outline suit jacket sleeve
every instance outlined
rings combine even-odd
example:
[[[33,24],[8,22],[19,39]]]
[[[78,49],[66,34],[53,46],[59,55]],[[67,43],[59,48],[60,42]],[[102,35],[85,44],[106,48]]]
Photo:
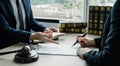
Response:
[[[29,38],[31,33],[26,31],[18,30],[15,29],[10,26],[10,24],[8,24],[8,23],[4,16],[0,13],[0,40],[2,41],[3,40],[10,41],[15,40],[12,42],[16,41],[20,42],[24,42],[28,43],[29,42]]]
[[[108,19],[108,22],[106,22],[105,27],[104,29],[103,31],[105,32],[102,34],[108,33],[106,34],[108,35],[104,35],[102,39],[104,39],[101,43],[101,47],[99,51],[95,51],[93,50],[89,52],[84,54],[83,56],[84,58],[87,62],[89,66],[112,66],[117,65],[115,66],[120,66],[120,64],[118,60],[120,59],[120,55],[119,51],[120,53],[120,47],[119,49],[120,45],[120,12],[119,14],[120,10],[120,0],[117,0],[117,1],[113,7],[111,13],[110,18],[110,23]],[[110,30],[107,32],[108,31],[104,31],[105,30]],[[109,27],[106,27],[107,26]],[[104,37],[105,36],[107,37]]]
[[[39,23],[34,19],[32,13],[31,16],[31,29],[37,32],[39,31],[42,32],[44,31],[46,27],[42,24]]]
[[[38,25],[38,23],[33,16],[33,11],[32,13],[31,5],[29,6],[30,8],[30,15],[31,27],[34,31],[39,31],[43,32],[44,31],[46,27],[42,24],[39,23]],[[30,5],[30,2],[29,3]]]
[[[101,42],[101,38],[96,38],[94,39],[95,41],[95,47],[98,48],[100,47]]]

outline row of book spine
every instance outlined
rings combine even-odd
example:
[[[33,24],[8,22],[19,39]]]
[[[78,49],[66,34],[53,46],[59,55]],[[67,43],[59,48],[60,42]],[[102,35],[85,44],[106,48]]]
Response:
[[[110,6],[89,6],[89,23],[88,21],[89,25],[88,27],[89,29],[88,30],[89,34],[100,35],[102,35],[102,31],[104,26],[104,23],[109,15],[112,7]]]
[[[87,23],[87,22],[74,23],[68,23],[70,22],[66,23],[60,23],[59,31],[61,32],[68,33],[84,33],[86,31]]]

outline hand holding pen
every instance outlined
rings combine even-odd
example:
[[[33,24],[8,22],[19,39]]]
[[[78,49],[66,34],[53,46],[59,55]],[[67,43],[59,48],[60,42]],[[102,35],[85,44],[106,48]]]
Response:
[[[87,32],[86,32],[80,37],[85,37],[87,34]],[[76,40],[76,41],[72,46],[72,47],[78,43],[78,40]]]

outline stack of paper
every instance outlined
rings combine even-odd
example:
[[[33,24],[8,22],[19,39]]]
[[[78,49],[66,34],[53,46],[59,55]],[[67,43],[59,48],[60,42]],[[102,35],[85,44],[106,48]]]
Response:
[[[77,56],[77,53],[76,52],[79,47],[80,46],[74,47],[73,47],[65,45],[49,44],[39,44],[36,49],[36,52],[39,54],[54,55],[58,55],[69,56]]]

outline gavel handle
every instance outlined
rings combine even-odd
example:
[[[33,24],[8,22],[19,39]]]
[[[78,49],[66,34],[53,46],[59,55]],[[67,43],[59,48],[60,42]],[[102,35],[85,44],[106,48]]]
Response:
[[[19,52],[22,50],[16,50],[12,51],[2,52],[0,54],[1,55],[9,54]]]

